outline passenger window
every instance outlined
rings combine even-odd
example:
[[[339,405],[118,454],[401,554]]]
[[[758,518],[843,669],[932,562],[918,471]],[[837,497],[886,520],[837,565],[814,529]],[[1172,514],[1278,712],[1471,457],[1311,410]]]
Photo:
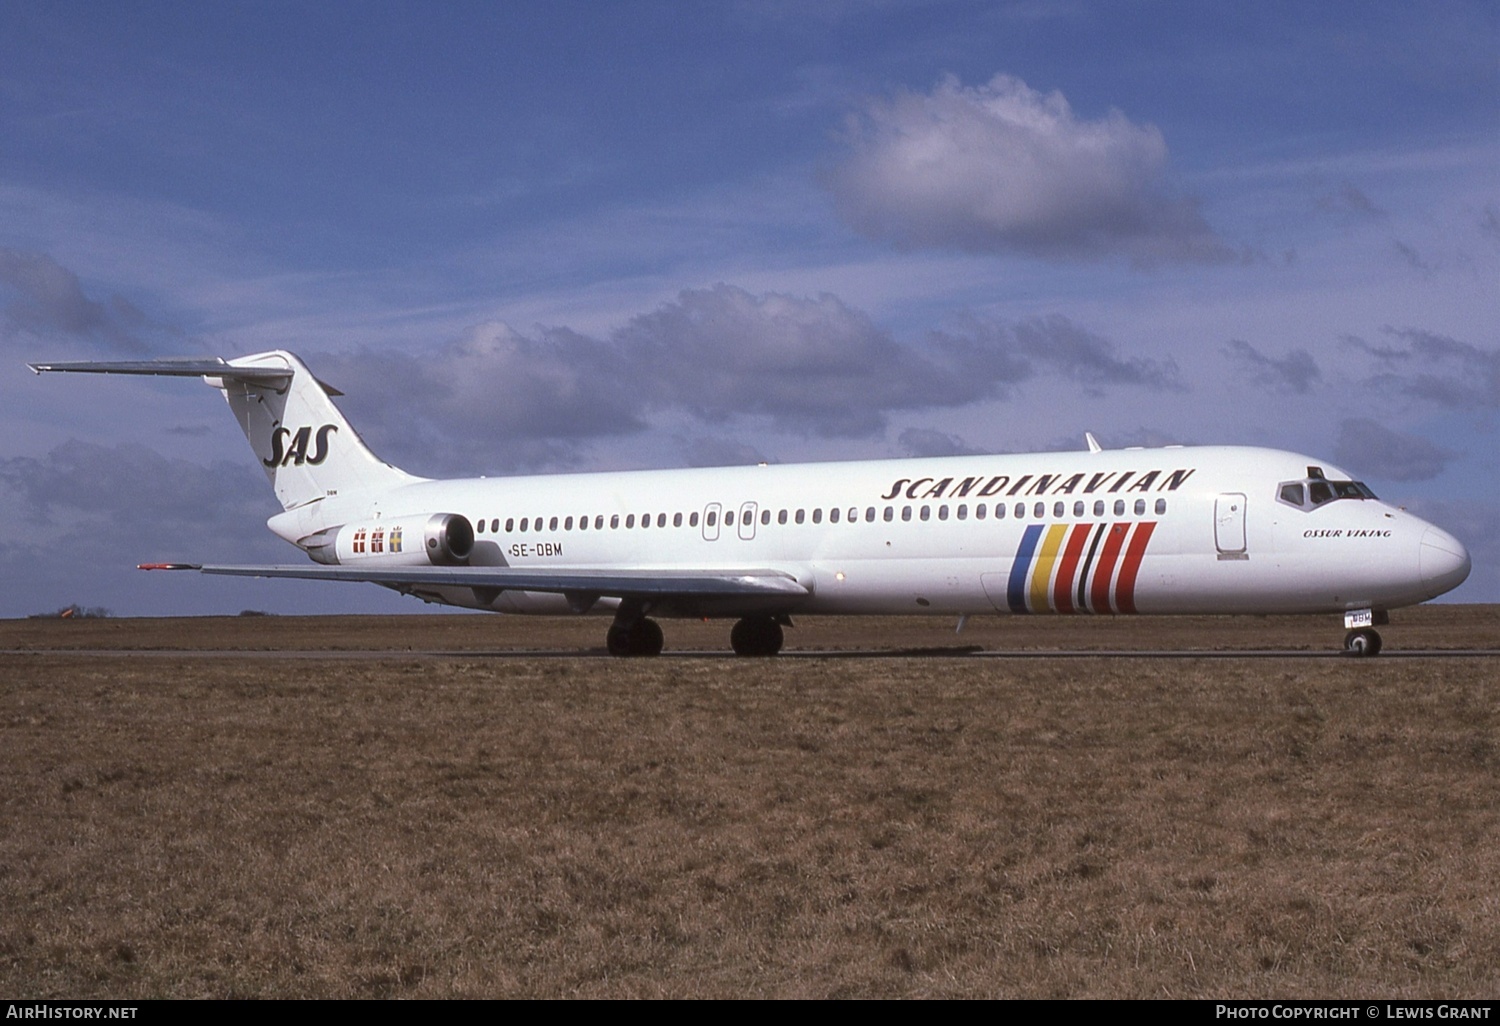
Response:
[[[578,526],[581,531],[586,531],[589,527],[589,516],[580,517]]]
[[[967,508],[966,504],[960,504],[956,510],[956,518],[961,521],[966,520],[967,518]]]
[[[803,524],[805,521],[805,510],[801,509],[798,509],[795,514],[795,523],[799,525]]]
[[[1007,507],[1002,503],[997,503],[995,507],[995,519],[1006,519]]]
[[[558,527],[558,518],[555,516],[550,519],[549,526],[549,530],[556,531]]]
[[[836,507],[829,510],[829,519],[830,523],[838,523],[840,520],[840,510]]]
[[[947,521],[949,511],[947,505],[943,504],[938,507],[938,519],[941,521]]]
[[[490,533],[499,533],[499,518],[491,519],[490,526]]]
[[[867,508],[865,518],[867,522],[875,523],[877,516],[877,512],[875,507],[872,506]]]
[[[520,521],[519,528],[520,532],[525,533],[528,529],[528,518],[523,517]]]
[[[630,514],[626,516],[625,527],[628,529],[634,528],[635,524],[635,514]]]
[[[903,506],[901,515],[901,519],[905,522],[911,521],[912,517],[912,507],[908,505],[909,506]]]
[[[678,528],[682,527],[683,518],[682,513],[678,512],[673,515],[673,527]]]
[[[479,520],[477,526],[477,533],[484,533],[486,530],[486,522],[483,520]]]
[[[976,519],[983,520],[986,518],[987,507],[983,504],[976,505],[975,513]]]
[[[894,518],[894,508],[890,506],[884,507],[883,518],[885,522],[892,522]]]
[[[1115,500],[1113,511],[1116,517],[1123,516],[1126,508],[1124,500]]]
[[[1082,517],[1085,513],[1085,505],[1083,501],[1079,500],[1074,502],[1073,515],[1076,517]]]
[[[1065,504],[1061,501],[1054,502],[1053,515],[1056,518],[1062,518],[1065,513]]]
[[[783,525],[787,524],[789,518],[787,509],[781,509],[778,513],[778,524]]]
[[[812,522],[815,524],[820,524],[822,519],[822,511],[819,507],[812,510]]]
[[[706,526],[712,528],[716,526],[717,522],[717,511],[709,511],[706,516]]]
[[[929,506],[923,505],[920,509],[920,519],[923,521],[929,521],[931,514],[931,510]]]
[[[652,515],[649,513],[641,516],[641,525],[642,529],[646,529],[652,527]]]
[[[1165,498],[1158,498],[1155,503],[1155,514],[1159,516],[1165,514],[1167,509],[1167,503]]]
[[[505,529],[506,533],[511,533],[514,529],[514,518],[507,518],[505,525]]]
[[[569,531],[573,529],[574,518],[572,516],[568,516],[565,521],[564,526],[564,530]]]
[[[1096,517],[1101,517],[1105,515],[1105,502],[1102,500],[1096,500],[1093,509],[1093,515]]]
[[[1136,499],[1134,505],[1134,515],[1139,516],[1144,515],[1146,511],[1146,501],[1143,499]]]
[[[620,524],[620,518],[618,514],[613,514],[610,519],[610,529],[618,529]]]
[[[595,530],[602,530],[604,525],[604,519],[603,515],[596,515],[594,525]]]
[[[735,519],[735,513],[730,509],[729,511],[725,511],[723,521],[726,527],[734,525]]]
[[[760,520],[762,525],[767,525],[770,523],[771,513],[769,509],[767,509],[762,511]]]
[[[1033,513],[1035,518],[1045,518],[1045,504],[1042,502],[1038,502],[1034,504]]]
[[[1013,512],[1016,519],[1024,519],[1026,512],[1026,508],[1024,503],[1018,502],[1014,505]]]
[[[858,520],[858,512],[857,508],[850,508],[847,513],[846,521],[849,523],[856,523]]]
[[[699,515],[695,510],[689,514],[689,526],[695,529],[698,525]]]

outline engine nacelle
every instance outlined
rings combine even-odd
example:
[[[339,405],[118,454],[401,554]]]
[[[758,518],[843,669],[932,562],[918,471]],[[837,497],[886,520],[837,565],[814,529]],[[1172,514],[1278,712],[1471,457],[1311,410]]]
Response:
[[[473,549],[475,537],[473,526],[466,517],[456,514],[434,514],[392,518],[331,528],[300,540],[298,544],[317,562],[332,565],[427,565],[456,566],[466,564]]]

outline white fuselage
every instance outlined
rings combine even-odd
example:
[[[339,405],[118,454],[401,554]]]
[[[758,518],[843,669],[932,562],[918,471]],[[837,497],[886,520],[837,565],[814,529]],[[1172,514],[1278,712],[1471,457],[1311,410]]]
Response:
[[[291,542],[339,527],[338,563],[354,565],[394,558],[388,551],[370,551],[369,538],[436,513],[462,515],[476,528],[470,565],[552,569],[715,570],[763,569],[793,576],[809,593],[774,601],[661,602],[658,615],[741,615],[747,611],[783,613],[1303,613],[1392,608],[1424,601],[1456,587],[1469,573],[1468,553],[1453,536],[1398,508],[1359,495],[1297,505],[1284,499],[1289,482],[1315,494],[1324,480],[1346,484],[1348,474],[1312,458],[1273,450],[1232,447],[1162,448],[417,482],[375,493],[333,496],[271,518],[271,528]],[[580,611],[562,594],[434,587],[407,589],[431,601],[514,613],[565,614]],[[607,598],[589,610],[609,612],[619,603]],[[358,552],[353,549],[354,525],[366,529]]]

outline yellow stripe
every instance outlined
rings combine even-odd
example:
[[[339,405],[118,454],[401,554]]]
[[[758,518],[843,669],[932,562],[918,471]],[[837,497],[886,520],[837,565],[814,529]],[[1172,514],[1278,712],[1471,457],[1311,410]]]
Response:
[[[1066,525],[1057,524],[1049,527],[1043,539],[1039,555],[1034,566],[1030,589],[1030,609],[1034,612],[1049,611],[1049,585],[1057,557],[1067,530]]]

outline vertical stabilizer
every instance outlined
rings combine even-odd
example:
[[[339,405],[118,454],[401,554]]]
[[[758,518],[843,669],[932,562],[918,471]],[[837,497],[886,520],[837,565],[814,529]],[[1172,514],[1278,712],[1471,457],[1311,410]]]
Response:
[[[221,376],[205,375],[206,382],[220,388],[265,471],[284,509],[293,509],[324,497],[389,488],[419,480],[377,458],[332,402],[329,391],[296,356],[284,351],[274,351],[230,360]],[[288,373],[269,380],[266,371]]]
[[[338,393],[319,382],[295,355],[277,350],[232,360],[193,358],[133,361],[30,364],[33,371],[199,377],[223,392],[285,510],[295,509],[326,497],[382,490],[422,480],[383,462],[372,453],[329,398]]]

